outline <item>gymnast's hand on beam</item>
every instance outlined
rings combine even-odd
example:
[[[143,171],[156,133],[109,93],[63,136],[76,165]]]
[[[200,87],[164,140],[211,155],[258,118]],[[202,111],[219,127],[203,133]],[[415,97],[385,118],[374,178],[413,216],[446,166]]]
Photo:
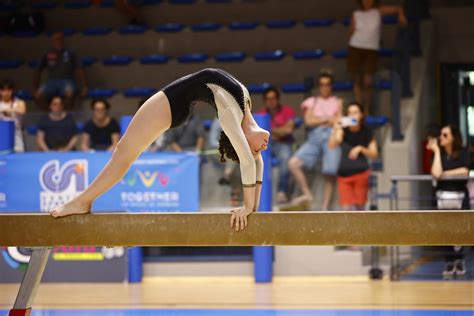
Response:
[[[247,227],[248,223],[247,218],[252,212],[252,209],[245,206],[239,207],[241,208],[231,210],[232,216],[231,214],[230,227],[233,229],[235,225],[235,228],[237,232],[243,230]]]

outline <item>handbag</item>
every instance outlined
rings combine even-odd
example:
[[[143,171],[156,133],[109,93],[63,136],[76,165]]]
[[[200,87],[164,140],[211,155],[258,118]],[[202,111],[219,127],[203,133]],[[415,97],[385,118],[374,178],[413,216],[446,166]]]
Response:
[[[465,192],[459,191],[447,191],[439,190],[436,192],[437,204],[437,208],[440,209],[446,209],[457,210],[462,209],[463,201],[465,197]]]

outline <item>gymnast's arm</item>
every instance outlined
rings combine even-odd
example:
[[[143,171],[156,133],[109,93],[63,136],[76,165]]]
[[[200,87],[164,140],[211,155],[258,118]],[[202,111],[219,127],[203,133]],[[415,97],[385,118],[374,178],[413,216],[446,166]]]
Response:
[[[264,165],[263,160],[261,155],[260,153],[255,161],[256,165],[256,181],[255,196],[255,200],[254,211],[257,212],[259,208],[262,184],[263,176]]]
[[[238,119],[239,116],[235,112],[236,110],[240,111],[240,109],[235,109],[230,106],[220,113],[219,114],[219,119],[222,128],[232,144],[239,158],[242,181],[243,185],[244,201],[244,206],[247,211],[251,212],[255,209],[256,173],[256,165],[254,156],[252,154],[249,146],[241,127],[241,123]]]

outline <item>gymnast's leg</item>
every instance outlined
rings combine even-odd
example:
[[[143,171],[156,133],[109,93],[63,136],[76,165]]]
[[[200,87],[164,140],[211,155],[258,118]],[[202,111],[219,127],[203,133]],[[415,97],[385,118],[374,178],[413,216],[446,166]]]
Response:
[[[75,198],[67,203],[50,211],[50,214],[55,217],[60,217],[75,214],[81,214],[90,212],[93,201],[119,181],[124,175],[132,164],[147,147],[170,127],[172,121],[170,105],[166,95],[160,91],[147,100],[135,115],[125,133],[117,145],[110,160],[88,188]]]

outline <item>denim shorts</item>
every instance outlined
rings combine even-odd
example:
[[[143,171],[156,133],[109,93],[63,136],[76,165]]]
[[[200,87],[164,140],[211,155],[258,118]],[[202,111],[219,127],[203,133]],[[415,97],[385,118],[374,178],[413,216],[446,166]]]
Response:
[[[308,138],[296,152],[295,156],[302,160],[305,168],[308,169],[313,169],[321,161],[321,173],[324,175],[329,175],[331,176],[336,175],[339,167],[341,152],[340,147],[331,150],[328,145],[329,138],[331,134],[332,128],[328,127],[318,127],[309,131]]]
[[[76,86],[73,80],[63,79],[50,79],[44,84],[40,87],[40,91],[47,97],[49,98],[55,96],[64,96],[66,92],[71,91],[72,91],[74,95],[77,91],[76,90]]]

